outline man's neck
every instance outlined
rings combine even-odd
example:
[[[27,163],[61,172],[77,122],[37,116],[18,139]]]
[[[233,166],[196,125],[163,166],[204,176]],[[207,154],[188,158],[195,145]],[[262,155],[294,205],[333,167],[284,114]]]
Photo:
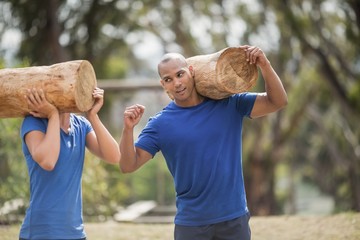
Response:
[[[205,98],[201,95],[197,94],[196,96],[190,99],[188,99],[185,101],[180,101],[175,99],[174,101],[177,106],[184,107],[191,107],[196,106],[200,104],[204,101]]]

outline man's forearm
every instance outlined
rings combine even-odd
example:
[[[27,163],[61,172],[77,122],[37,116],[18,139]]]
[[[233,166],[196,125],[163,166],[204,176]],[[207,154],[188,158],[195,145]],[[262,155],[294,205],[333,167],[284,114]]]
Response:
[[[136,153],[134,143],[133,133],[133,129],[125,129],[124,127],[122,134],[120,142],[120,153],[121,151],[120,163],[119,163],[121,171],[125,173],[134,171],[137,169],[136,164]]]
[[[265,88],[267,96],[269,100],[272,104],[278,108],[280,108],[284,107],[287,103],[287,95],[282,83],[279,77],[271,65],[269,61],[265,66],[260,67],[265,83]]]

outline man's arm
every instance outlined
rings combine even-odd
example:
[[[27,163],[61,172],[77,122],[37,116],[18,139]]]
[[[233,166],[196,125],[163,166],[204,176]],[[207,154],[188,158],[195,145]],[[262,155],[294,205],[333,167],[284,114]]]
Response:
[[[257,47],[251,46],[241,46],[246,52],[248,60],[250,64],[256,64],[260,69],[265,82],[265,93],[259,93],[256,99],[251,113],[251,117],[254,118],[260,117],[279,110],[287,105],[288,100],[286,92],[280,79],[275,71],[271,65],[270,61],[267,58],[261,49]]]
[[[121,137],[119,145],[120,150],[121,154],[120,161],[120,168],[123,173],[133,172],[139,168],[149,160],[153,157],[151,154],[141,149],[134,146],[134,139],[133,134],[134,128],[140,120],[144,112],[145,108],[144,106],[137,104],[126,108],[124,115],[124,126]]]

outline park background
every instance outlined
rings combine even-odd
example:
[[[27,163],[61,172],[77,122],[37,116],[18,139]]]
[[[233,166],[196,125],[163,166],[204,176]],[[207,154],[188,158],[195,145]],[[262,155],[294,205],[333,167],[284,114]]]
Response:
[[[146,113],[136,131],[140,131],[150,116],[163,108],[170,100],[160,87],[156,66],[161,56],[166,52],[181,52],[185,57],[216,52],[226,47],[248,44],[258,46],[265,52],[282,81],[288,94],[289,104],[285,109],[266,117],[244,121],[243,148],[244,174],[249,207],[253,216],[296,215],[328,215],[360,212],[360,204],[360,58],[360,0],[276,0],[272,1],[254,0],[206,0],[202,1],[184,0],[46,0],[37,1],[23,0],[1,0],[0,5],[0,68],[12,68],[47,65],[72,60],[85,59],[91,62],[95,70],[99,87],[105,88],[105,103],[100,113],[100,117],[116,139],[120,139],[123,112],[126,106],[136,103],[145,105]],[[132,174],[121,174],[118,166],[105,164],[87,153],[83,177],[84,218],[86,222],[103,222],[113,218],[118,211],[135,202],[143,200],[153,200],[160,206],[173,206],[175,196],[172,180],[160,153],[140,170]],[[0,119],[0,207],[3,211],[0,215],[0,224],[17,223],[23,214],[29,197],[29,180],[21,146],[19,131],[22,119]],[[5,204],[23,202],[16,212],[19,218],[4,210]],[[265,91],[261,75],[252,91]]]

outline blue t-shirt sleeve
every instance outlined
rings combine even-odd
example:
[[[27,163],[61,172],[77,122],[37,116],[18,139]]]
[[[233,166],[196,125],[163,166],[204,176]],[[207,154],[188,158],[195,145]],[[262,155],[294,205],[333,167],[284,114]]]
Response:
[[[150,118],[147,124],[140,134],[138,138],[135,142],[135,146],[140,148],[146,151],[152,155],[154,157],[156,153],[161,150],[160,149],[158,143],[158,137],[157,130],[155,126],[155,123],[154,118]]]
[[[257,96],[257,93],[254,93],[246,92],[244,93],[236,94],[233,96],[236,100],[236,107],[237,109],[241,114],[250,118],[251,113]]]
[[[25,135],[30,132],[33,131],[40,131],[44,133],[46,133],[47,123],[47,119],[36,118],[32,116],[26,116],[23,121],[22,124],[20,131],[20,135],[22,140],[22,148],[25,155],[25,156],[29,154],[30,154],[25,141]]]
[[[77,116],[75,115],[82,124],[82,127],[85,129],[86,135],[92,131],[93,131],[93,128],[91,124],[88,120],[88,119],[83,116]]]
[[[31,131],[36,131],[34,130],[40,131],[44,133],[46,132],[46,128],[47,126],[46,121],[48,120],[44,119],[36,118],[32,116],[26,116],[23,121],[22,124],[20,132],[22,140],[23,138],[24,140],[25,135]]]

